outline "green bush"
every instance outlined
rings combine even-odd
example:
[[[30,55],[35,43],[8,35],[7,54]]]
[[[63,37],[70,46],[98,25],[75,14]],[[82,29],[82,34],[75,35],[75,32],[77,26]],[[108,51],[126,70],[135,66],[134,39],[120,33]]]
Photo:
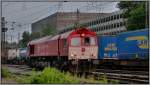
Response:
[[[10,74],[7,68],[2,68],[1,72],[1,76],[4,77],[4,78],[9,76]]]
[[[80,78],[75,75],[76,76],[72,76],[69,72],[64,73],[66,72],[61,72],[58,70],[54,68],[47,68],[49,67],[45,68],[42,72],[38,72],[34,70],[32,72],[31,76],[23,78],[21,78],[21,81],[19,78],[20,83],[36,84],[78,84],[82,83],[86,84],[84,83],[89,84],[87,83],[92,84],[101,84],[99,83],[104,84],[113,83],[111,84],[116,83],[118,82],[114,81],[108,81],[108,80],[105,75],[102,76],[102,80],[96,80],[92,77],[91,77],[87,79],[83,77]]]
[[[41,84],[61,84],[64,83],[62,84],[67,83],[79,83],[78,79],[77,81],[75,77],[71,76],[71,74],[69,73],[62,73],[58,70],[54,68],[45,68],[42,72],[36,73],[38,72],[33,71],[31,76],[29,77],[27,81],[32,84],[32,83]]]

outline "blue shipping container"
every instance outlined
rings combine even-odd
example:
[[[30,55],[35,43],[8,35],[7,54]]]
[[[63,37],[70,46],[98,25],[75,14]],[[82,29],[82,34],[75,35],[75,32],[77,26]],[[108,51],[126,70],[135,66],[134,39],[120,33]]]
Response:
[[[99,45],[98,52],[98,59],[114,59],[115,58],[116,60],[117,56],[117,46],[116,48],[117,44],[116,46],[117,38],[116,36],[109,36],[105,35],[107,36],[98,36],[98,47]]]
[[[19,56],[22,57],[27,57],[27,48],[19,48]]]
[[[147,29],[142,29],[144,30],[133,31],[122,33],[119,34],[118,37],[117,41],[118,45],[117,43],[118,47],[117,45],[118,49],[118,53],[119,59],[125,59],[127,60],[140,58],[138,59],[147,59],[149,55],[149,32],[148,34],[149,30]]]

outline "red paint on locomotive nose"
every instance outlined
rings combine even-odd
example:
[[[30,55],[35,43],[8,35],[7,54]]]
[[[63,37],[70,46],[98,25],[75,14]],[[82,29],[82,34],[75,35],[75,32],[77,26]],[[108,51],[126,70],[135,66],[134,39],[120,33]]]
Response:
[[[85,48],[82,48],[82,52],[85,52]]]

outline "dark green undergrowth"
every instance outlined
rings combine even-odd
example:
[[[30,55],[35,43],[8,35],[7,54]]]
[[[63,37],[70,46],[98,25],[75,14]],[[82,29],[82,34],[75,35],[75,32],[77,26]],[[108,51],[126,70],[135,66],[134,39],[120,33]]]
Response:
[[[71,83],[77,83],[81,82],[74,77],[72,76],[71,75],[68,71],[67,73],[61,72],[58,70],[54,68],[45,68],[42,72],[38,72],[34,71],[32,72],[31,76],[28,77],[20,81],[23,81],[20,83],[24,83],[37,84],[63,84],[61,83],[65,84],[66,82],[66,84]]]
[[[28,77],[26,76],[21,78],[17,78],[17,80],[19,83],[32,84],[81,84],[81,83],[85,84],[89,83],[87,84],[103,84],[114,83],[118,83],[115,81],[108,81],[106,77],[103,77],[102,80],[95,80],[93,79],[95,78],[91,77],[87,79],[83,77],[80,78],[76,76],[71,75],[69,72],[61,72],[55,68],[48,68],[50,67],[45,68],[42,72],[33,71],[30,77],[29,75]]]
[[[5,78],[10,76],[10,74],[7,68],[6,67],[1,69],[1,74],[2,78]]]

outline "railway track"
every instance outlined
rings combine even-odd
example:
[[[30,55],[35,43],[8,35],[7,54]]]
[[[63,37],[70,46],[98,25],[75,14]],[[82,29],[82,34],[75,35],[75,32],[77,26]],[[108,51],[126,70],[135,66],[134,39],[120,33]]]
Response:
[[[123,70],[119,70],[105,69],[98,69],[94,72],[91,73],[95,76],[95,78],[99,80],[100,79],[102,78],[100,77],[104,75],[109,79],[119,80],[119,83],[130,84],[128,83],[135,84],[148,84],[149,82],[149,72],[147,71],[133,71]]]
[[[30,66],[22,65],[7,65],[10,72],[14,74],[21,75],[27,75],[27,76],[31,75],[32,71],[32,68],[28,67]]]

